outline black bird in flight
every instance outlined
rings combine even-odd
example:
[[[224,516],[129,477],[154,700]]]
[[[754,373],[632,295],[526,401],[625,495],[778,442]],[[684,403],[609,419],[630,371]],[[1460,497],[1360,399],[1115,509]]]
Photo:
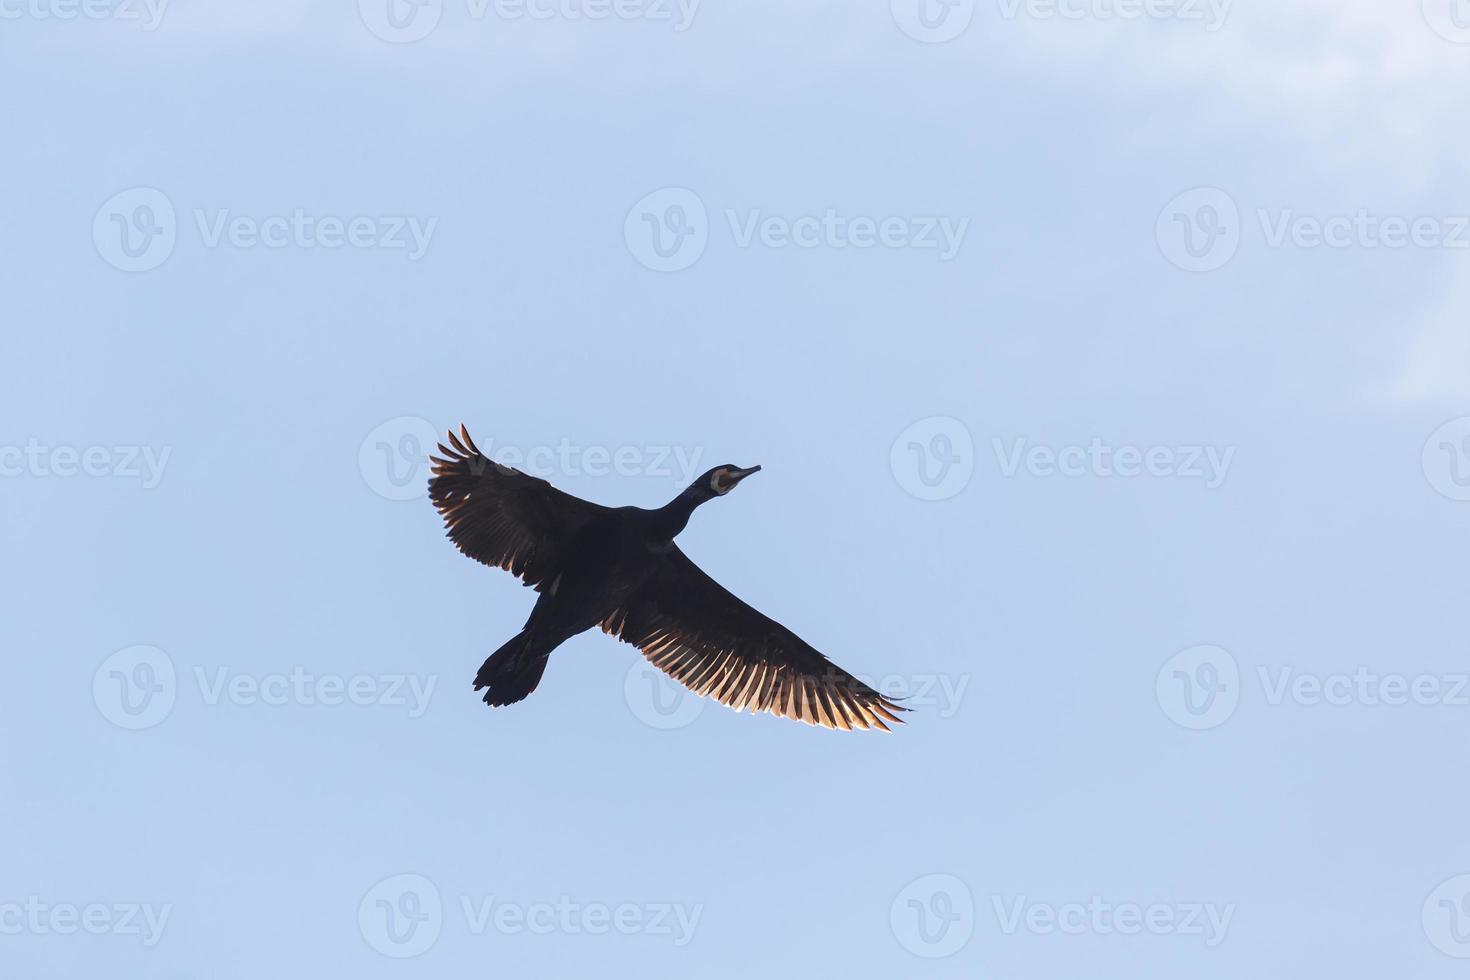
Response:
[[[607,507],[586,501],[482,455],[463,426],[432,459],[429,494],[458,550],[477,561],[512,572],[540,594],[523,629],[483,662],[473,685],[489,706],[520,702],[537,687],[551,652],[567,639],[595,626],[639,648],[651,663],[693,691],[739,710],[763,711],[834,729],[888,729],[904,709],[835,665],[797,635],[735,597],[695,565],[673,542],[698,505],[728,492],[761,467],[715,466],[662,508]]]

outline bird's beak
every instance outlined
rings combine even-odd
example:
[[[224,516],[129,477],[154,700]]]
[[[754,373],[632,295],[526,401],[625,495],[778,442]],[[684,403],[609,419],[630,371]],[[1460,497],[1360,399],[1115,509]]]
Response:
[[[745,478],[761,470],[761,466],[758,465],[753,467],[745,469],[737,469],[731,472],[732,481],[732,485],[737,484]]]

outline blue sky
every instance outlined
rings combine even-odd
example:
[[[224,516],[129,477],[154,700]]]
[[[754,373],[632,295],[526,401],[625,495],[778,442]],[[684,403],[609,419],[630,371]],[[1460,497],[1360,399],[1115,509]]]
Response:
[[[270,2],[101,6],[19,0],[0,6],[6,152],[0,155],[0,356],[12,367],[0,403],[0,487],[12,677],[0,689],[6,758],[0,952],[6,975],[150,977],[580,975],[1020,977],[1459,976],[1470,949],[1463,548],[1470,525],[1470,201],[1462,177],[1470,12],[1444,2],[992,3],[499,5]],[[454,552],[420,489],[430,434],[463,421],[482,444],[590,500],[658,506],[709,465],[761,463],[763,472],[698,513],[680,543],[714,577],[916,711],[895,735],[831,733],[678,696],[600,632],[568,641],[526,703],[490,712],[469,689],[476,666],[524,621],[532,594]]]

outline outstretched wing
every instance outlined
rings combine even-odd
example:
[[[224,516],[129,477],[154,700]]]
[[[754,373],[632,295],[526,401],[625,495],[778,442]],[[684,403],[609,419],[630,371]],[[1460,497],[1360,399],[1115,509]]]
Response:
[[[901,722],[896,713],[905,710],[834,664],[791,631],[752,608],[714,581],[675,546],[659,571],[601,624],[603,630],[639,648],[650,662],[693,691],[714,698],[738,710],[763,711],[830,728],[890,730],[884,721]]]
[[[449,446],[438,444],[439,456],[431,456],[432,476],[429,482],[429,496],[444,520],[448,535],[462,553],[485,564],[511,571],[529,585],[538,587],[553,576],[570,541],[588,523],[612,510],[557,490],[545,481],[488,459],[475,445],[463,425],[458,436],[448,432]]]

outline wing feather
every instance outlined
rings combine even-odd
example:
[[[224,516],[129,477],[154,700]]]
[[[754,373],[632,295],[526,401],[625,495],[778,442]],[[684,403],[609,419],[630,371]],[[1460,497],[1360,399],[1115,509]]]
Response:
[[[602,629],[639,648],[653,665],[694,692],[711,697],[735,709],[765,712],[839,730],[868,729],[890,730],[881,718],[897,721],[904,708],[840,668],[798,636],[729,593],[675,547],[664,557],[661,569],[602,621]]]
[[[495,462],[481,452],[463,425],[458,435],[452,430],[447,433],[448,445],[438,444],[438,456],[431,456],[432,475],[429,481],[429,496],[444,520],[447,534],[461,552],[487,565],[506,570],[539,589],[549,579],[554,577],[563,554],[576,534],[595,518],[612,513],[609,509],[555,489],[548,482]]]

